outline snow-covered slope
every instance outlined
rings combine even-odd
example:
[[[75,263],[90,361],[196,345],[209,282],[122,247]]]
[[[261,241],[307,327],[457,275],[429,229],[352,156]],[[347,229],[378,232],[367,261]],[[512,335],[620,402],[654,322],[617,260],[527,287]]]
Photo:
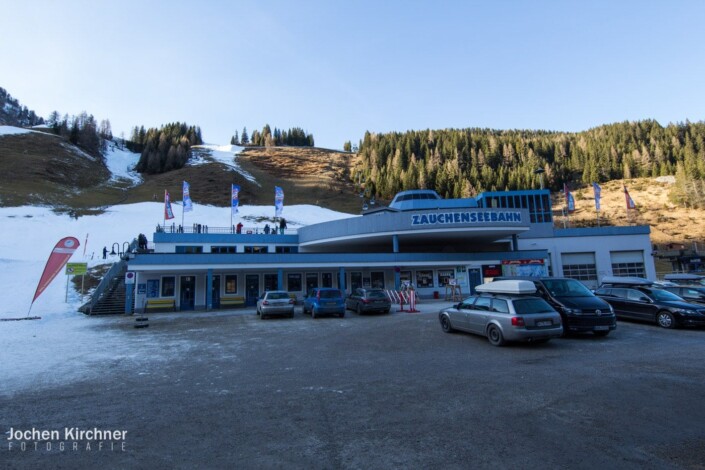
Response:
[[[237,160],[238,155],[244,148],[239,146],[231,145],[221,145],[205,144],[192,147],[193,153],[193,157],[188,164],[194,166],[201,165],[213,161],[220,163],[231,168],[252,183],[259,184],[251,174],[242,169]]]

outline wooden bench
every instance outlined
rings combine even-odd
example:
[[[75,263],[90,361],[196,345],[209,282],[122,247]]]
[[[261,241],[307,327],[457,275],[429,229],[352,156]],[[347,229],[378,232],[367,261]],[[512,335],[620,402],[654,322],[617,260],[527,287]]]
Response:
[[[166,310],[176,311],[175,304],[175,299],[147,299],[145,309],[145,311]]]
[[[220,307],[245,307],[245,296],[221,296],[220,301]]]

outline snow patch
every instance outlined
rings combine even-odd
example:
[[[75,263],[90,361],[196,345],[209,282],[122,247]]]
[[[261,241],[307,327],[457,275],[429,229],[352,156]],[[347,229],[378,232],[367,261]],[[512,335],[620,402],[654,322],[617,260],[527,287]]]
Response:
[[[260,186],[261,186],[250,173],[242,169],[237,160],[237,158],[244,148],[239,146],[231,145],[223,145],[205,144],[201,145],[193,146],[192,149],[203,149],[205,152],[201,154],[201,158],[195,158],[190,164],[193,166],[204,164],[210,160],[220,163],[231,168],[249,181]]]
[[[134,169],[140,158],[140,154],[132,152],[126,149],[121,149],[114,142],[109,142],[108,150],[105,155],[105,161],[108,168],[112,175],[111,180],[115,181],[121,179],[128,179],[133,185],[137,185],[142,182],[142,178],[140,174],[134,170]]]

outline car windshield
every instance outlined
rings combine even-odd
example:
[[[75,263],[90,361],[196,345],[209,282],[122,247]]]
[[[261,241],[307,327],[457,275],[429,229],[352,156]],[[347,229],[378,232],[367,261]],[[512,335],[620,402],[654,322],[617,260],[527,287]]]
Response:
[[[272,292],[268,293],[267,298],[271,300],[283,299],[287,299],[289,297],[287,293],[281,292]]]
[[[546,279],[542,281],[553,297],[587,297],[594,296],[587,287],[577,280],[569,279]]]
[[[367,297],[370,298],[380,299],[384,299],[387,297],[386,296],[383,291],[368,291],[367,293]]]
[[[527,298],[525,299],[518,299],[513,301],[514,307],[517,314],[530,314],[541,313],[554,312],[554,310],[547,302],[540,298]]]
[[[648,292],[653,298],[654,300],[663,301],[684,301],[681,297],[668,291],[659,289],[649,289]]]
[[[320,291],[319,292],[319,297],[322,298],[340,298],[341,294],[339,290],[322,290]]]

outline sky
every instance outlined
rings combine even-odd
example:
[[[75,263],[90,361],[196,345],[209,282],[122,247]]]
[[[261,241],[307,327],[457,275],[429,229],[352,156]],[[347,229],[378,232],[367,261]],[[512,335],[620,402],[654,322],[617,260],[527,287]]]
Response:
[[[705,94],[701,91],[705,69],[705,2],[699,1],[395,1],[226,1],[168,1],[0,0],[4,20],[0,33],[0,85],[31,110],[46,118],[52,110],[74,115],[84,111],[111,122],[114,135],[128,134],[136,124],[154,128],[176,120],[200,126],[206,143],[227,144],[236,131],[260,129],[266,124],[283,129],[299,127],[314,135],[316,146],[341,149],[345,141],[358,142],[365,133],[447,128],[541,129],[575,132],[614,122],[654,119],[662,123],[704,120]]]

